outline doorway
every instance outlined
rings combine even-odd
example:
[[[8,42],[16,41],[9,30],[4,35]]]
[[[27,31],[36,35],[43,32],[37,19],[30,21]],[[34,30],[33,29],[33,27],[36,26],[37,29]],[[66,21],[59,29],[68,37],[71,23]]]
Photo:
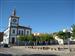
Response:
[[[12,38],[12,44],[16,43],[15,42],[15,38]]]

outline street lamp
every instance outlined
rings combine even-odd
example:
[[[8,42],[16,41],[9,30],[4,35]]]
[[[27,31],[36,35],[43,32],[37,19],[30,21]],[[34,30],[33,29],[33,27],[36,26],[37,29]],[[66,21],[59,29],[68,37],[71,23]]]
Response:
[[[67,32],[68,42],[68,48],[70,52],[70,41],[69,43],[70,39],[70,35],[71,37],[70,32]]]
[[[18,47],[19,45],[19,38],[18,40],[19,36],[18,34],[17,38],[18,42]]]
[[[40,34],[41,33],[34,33],[34,38],[36,42],[35,45],[37,45],[37,39]]]
[[[71,34],[68,30],[64,29],[63,32],[65,33],[65,37],[67,37],[68,41],[68,49],[70,52],[70,47],[69,43]]]

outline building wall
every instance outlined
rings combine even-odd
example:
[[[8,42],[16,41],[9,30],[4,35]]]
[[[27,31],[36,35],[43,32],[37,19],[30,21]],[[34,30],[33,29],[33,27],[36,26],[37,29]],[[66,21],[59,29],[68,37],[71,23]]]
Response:
[[[31,30],[30,29],[22,28],[11,28],[11,33],[10,34],[11,36],[22,35],[30,35],[31,34]],[[13,30],[15,30],[15,33],[13,33]]]
[[[25,29],[21,28],[19,28],[18,31],[18,35],[25,35]]]
[[[0,42],[3,41],[3,32],[0,32]]]
[[[11,28],[10,35],[12,36],[16,36],[17,34],[17,28]],[[16,32],[13,32],[14,31]]]
[[[4,31],[3,42],[3,43],[7,43],[8,45],[9,41],[9,33],[10,29],[8,27],[8,29]]]
[[[18,36],[10,36],[10,43],[12,43],[12,38],[16,39],[15,40],[15,42],[13,43],[15,43],[17,39],[15,38]]]
[[[31,30],[27,29],[26,28],[25,33],[26,35],[30,35],[31,34]],[[27,34],[27,32],[28,32],[28,33]]]
[[[17,40],[17,36],[20,35],[30,35],[31,34],[31,30],[30,29],[20,28],[16,29],[18,28],[12,28],[10,29],[9,27],[8,29],[4,31],[4,35],[5,34],[3,38],[3,42],[7,44],[9,44],[9,40],[11,44],[12,42],[12,38],[16,39],[15,40],[15,44]],[[13,34],[13,29],[15,32]],[[20,34],[19,32],[20,30]],[[27,32],[28,30],[28,34]]]

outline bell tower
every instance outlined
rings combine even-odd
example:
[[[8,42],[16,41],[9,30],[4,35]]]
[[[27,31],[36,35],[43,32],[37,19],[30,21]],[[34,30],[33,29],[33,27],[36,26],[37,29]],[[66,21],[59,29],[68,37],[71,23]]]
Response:
[[[19,18],[20,17],[16,16],[16,10],[15,8],[12,12],[12,14],[9,18],[9,23],[8,27],[13,26],[18,26],[19,24]]]

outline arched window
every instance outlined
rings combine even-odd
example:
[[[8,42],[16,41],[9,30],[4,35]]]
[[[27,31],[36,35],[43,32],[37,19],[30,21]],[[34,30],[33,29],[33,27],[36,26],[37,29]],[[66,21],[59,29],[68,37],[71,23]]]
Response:
[[[18,35],[23,35],[23,30],[19,30],[18,33]]]
[[[29,31],[27,31],[27,35],[29,35]]]
[[[20,35],[20,29],[18,34]]]
[[[21,31],[22,36],[23,35],[23,31]]]

